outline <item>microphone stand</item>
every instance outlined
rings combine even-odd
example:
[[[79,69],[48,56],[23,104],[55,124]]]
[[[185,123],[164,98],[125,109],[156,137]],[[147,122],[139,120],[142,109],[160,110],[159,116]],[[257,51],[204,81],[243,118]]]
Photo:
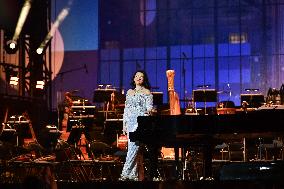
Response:
[[[186,99],[186,83],[185,85],[186,80],[185,78],[186,74],[184,73],[186,73],[185,64],[185,60],[189,60],[188,59],[185,53],[183,51],[182,53],[182,68],[183,82],[183,86],[184,94],[183,99]],[[184,100],[184,108],[186,107],[186,103]]]
[[[85,69],[86,73],[88,73],[88,72],[86,64],[83,65],[83,66],[76,68],[71,69],[64,71],[58,73],[58,76],[59,74],[62,78],[64,74],[69,73],[76,71],[78,71],[84,69]]]

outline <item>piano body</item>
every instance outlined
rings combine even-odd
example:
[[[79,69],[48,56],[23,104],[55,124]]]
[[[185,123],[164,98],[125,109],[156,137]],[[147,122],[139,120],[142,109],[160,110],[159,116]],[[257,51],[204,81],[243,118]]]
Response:
[[[204,157],[203,161],[204,165],[203,172],[204,177],[212,177],[212,151],[215,145],[215,141],[218,139],[237,139],[250,138],[265,137],[280,136],[284,135],[284,110],[267,110],[263,111],[243,112],[236,114],[212,115],[166,115],[152,116],[138,117],[138,129],[134,132],[128,134],[131,141],[138,141],[146,145],[151,146],[155,145],[161,147],[169,147],[184,148],[193,145],[198,145],[204,148]]]

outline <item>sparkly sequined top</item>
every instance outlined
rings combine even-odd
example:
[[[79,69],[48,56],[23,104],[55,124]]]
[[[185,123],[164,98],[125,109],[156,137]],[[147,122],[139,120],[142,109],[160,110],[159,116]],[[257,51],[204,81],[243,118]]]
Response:
[[[126,133],[133,132],[137,129],[138,126],[137,119],[138,116],[147,116],[150,111],[152,110],[153,106],[153,95],[151,94],[140,93],[136,93],[132,95],[128,94],[126,96],[125,107],[123,117],[123,123],[124,129],[128,132]]]

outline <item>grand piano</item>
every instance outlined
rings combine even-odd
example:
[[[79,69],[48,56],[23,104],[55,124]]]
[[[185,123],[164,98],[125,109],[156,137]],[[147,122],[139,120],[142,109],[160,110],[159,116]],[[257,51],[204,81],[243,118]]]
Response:
[[[269,109],[267,110],[261,110],[249,112],[241,112],[237,114],[213,115],[180,115],[176,116],[170,115],[148,116],[138,117],[138,129],[134,132],[128,134],[131,141],[142,143],[149,146],[184,148],[194,145],[198,145],[204,148],[204,157],[203,161],[204,165],[203,172],[204,177],[212,177],[212,151],[215,145],[215,141],[218,139],[236,139],[264,137],[279,136],[284,136],[284,109]]]

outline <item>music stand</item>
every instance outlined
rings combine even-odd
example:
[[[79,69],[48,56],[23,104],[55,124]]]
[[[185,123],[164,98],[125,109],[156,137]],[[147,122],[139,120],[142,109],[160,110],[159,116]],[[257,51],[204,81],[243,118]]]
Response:
[[[70,144],[77,144],[80,140],[83,130],[86,127],[83,125],[73,125],[71,130],[70,133],[69,138],[68,136],[67,143]]]
[[[123,125],[123,120],[121,119],[106,119],[104,125],[104,138],[106,143],[110,145],[117,140],[118,136],[122,133]]]
[[[193,101],[196,102],[204,102],[205,113],[206,115],[206,103],[209,102],[217,102],[217,91],[214,89],[196,89],[198,90],[193,90]]]
[[[2,133],[0,133],[0,141],[4,141],[9,142],[16,138],[16,130],[14,129],[3,129]]]
[[[246,101],[248,104],[250,108],[257,108],[261,106],[265,101],[264,99],[264,95],[260,94],[241,94],[241,104],[244,101]]]
[[[54,150],[58,140],[62,133],[59,131],[55,125],[46,125],[46,127],[42,129],[39,133],[38,138],[41,145],[45,148],[51,151],[53,151]]]
[[[111,95],[112,93],[116,93],[116,90],[114,89],[96,89],[95,91],[94,89],[93,102],[102,103],[109,102],[111,99]]]
[[[28,121],[14,121],[17,123],[13,124],[12,125],[14,126],[12,127],[16,129],[17,139],[17,146],[22,146],[24,143],[24,139],[31,138],[32,138],[32,136]],[[7,121],[11,123],[13,122]]]
[[[93,101],[95,103],[103,103],[103,112],[106,119],[107,117],[107,116],[109,109],[108,110],[109,104],[112,100],[112,95],[116,96],[116,90],[114,89],[96,89],[94,90]],[[106,107],[106,111],[105,109]]]

